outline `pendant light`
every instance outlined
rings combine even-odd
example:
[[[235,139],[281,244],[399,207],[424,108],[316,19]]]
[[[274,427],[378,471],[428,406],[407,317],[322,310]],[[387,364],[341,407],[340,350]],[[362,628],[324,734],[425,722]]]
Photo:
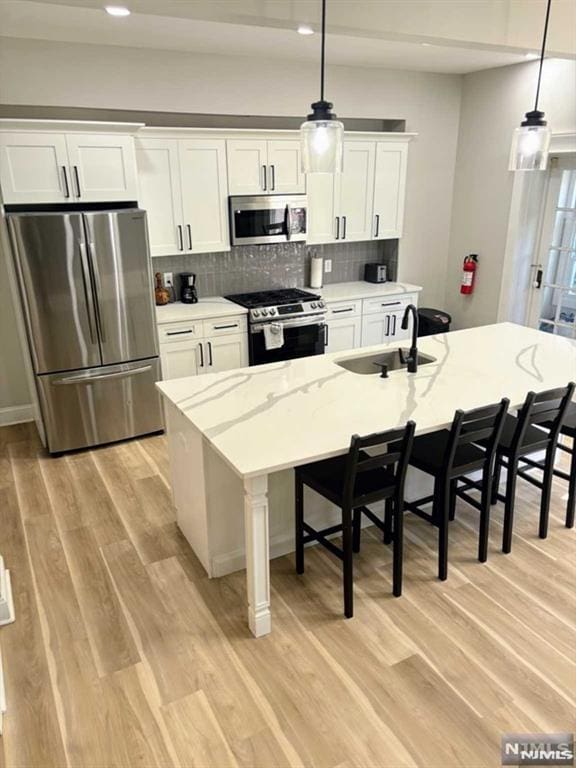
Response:
[[[544,118],[544,112],[538,110],[538,104],[548,28],[551,5],[551,0],[548,0],[541,51],[534,109],[526,113],[525,118],[520,127],[515,130],[513,137],[509,167],[510,171],[521,171],[546,170],[551,133]]]
[[[321,66],[320,91],[320,100],[311,105],[313,112],[307,116],[307,121],[302,124],[300,129],[302,156],[302,168],[305,173],[342,173],[343,139],[344,126],[331,111],[333,104],[324,100],[325,53],[326,21],[326,0],[322,0]]]

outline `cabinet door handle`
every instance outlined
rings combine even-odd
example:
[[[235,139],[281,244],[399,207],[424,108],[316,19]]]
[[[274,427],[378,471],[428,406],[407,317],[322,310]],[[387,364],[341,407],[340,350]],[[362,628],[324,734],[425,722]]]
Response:
[[[76,181],[77,195],[75,195],[79,198],[81,197],[81,193],[80,182],[79,177],[78,168],[75,164],[73,167],[75,180]]]
[[[209,366],[212,366],[213,364],[212,350],[212,346],[211,342],[208,342],[209,363]]]
[[[383,334],[387,337],[389,336],[390,326],[390,317],[388,314],[386,317],[386,327],[385,334]]]
[[[184,251],[183,240],[183,236],[182,227],[181,225],[177,225],[178,241],[178,246],[180,251]]]
[[[187,329],[189,330],[174,331],[170,331],[166,332],[166,336],[171,336],[184,335],[193,333],[193,329]]]
[[[67,175],[66,166],[62,166],[63,175],[64,183],[64,197],[67,199],[71,198],[70,197],[70,193]]]
[[[230,324],[224,325],[214,326],[214,330],[220,330],[224,329],[237,328],[239,327],[237,323],[233,323],[235,324]]]
[[[263,190],[266,191],[267,189],[267,169],[266,165],[262,165],[263,183]]]
[[[204,363],[203,344],[201,343],[199,344],[200,358],[200,366],[201,368],[204,367]]]
[[[275,167],[274,165],[270,165],[270,190],[274,192],[275,186]]]
[[[189,250],[191,251],[193,247],[192,240],[191,224],[187,224],[186,227],[188,236],[189,246]]]
[[[332,310],[332,314],[335,314],[346,313],[354,311],[354,308],[350,307],[352,308],[348,308],[342,309]]]
[[[335,222],[336,220],[336,234],[335,239],[338,240],[340,239],[340,217],[336,217]]]
[[[392,318],[393,322],[393,326],[392,335],[395,336],[396,334],[396,315],[393,315]]]
[[[376,214],[375,217],[375,235],[373,235],[377,238],[379,234],[379,227],[380,215]]]
[[[343,240],[346,239],[347,221],[347,217],[345,216],[342,217],[343,225],[343,231],[342,238]]]

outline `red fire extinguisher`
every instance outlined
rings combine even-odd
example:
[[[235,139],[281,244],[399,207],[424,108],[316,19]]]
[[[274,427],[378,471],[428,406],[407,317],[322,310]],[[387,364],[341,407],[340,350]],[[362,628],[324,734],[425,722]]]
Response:
[[[478,264],[478,257],[476,254],[472,254],[464,258],[463,269],[460,292],[463,294],[468,295],[473,293],[475,281],[476,272]]]

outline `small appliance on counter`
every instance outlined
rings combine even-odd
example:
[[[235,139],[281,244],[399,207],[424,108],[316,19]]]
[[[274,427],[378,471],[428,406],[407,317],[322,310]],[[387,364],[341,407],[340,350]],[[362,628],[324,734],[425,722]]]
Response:
[[[182,303],[189,304],[193,304],[198,302],[197,290],[195,284],[196,278],[196,274],[192,273],[181,273],[180,278],[181,282],[180,287],[180,299]]]
[[[364,271],[364,280],[371,283],[383,283],[387,281],[387,268],[385,264],[371,263],[366,263]]]

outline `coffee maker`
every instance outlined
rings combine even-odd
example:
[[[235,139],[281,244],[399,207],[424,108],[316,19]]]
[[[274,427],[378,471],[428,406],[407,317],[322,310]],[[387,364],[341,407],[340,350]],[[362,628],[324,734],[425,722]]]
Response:
[[[182,303],[192,304],[198,302],[197,292],[195,284],[196,276],[194,273],[180,273],[180,299]]]

